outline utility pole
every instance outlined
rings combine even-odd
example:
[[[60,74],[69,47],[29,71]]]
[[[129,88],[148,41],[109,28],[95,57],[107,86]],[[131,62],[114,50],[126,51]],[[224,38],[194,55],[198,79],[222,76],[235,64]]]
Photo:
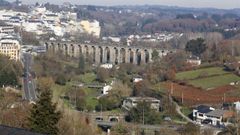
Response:
[[[234,50],[233,45],[233,41],[231,41],[231,51],[233,57],[234,55]]]
[[[236,124],[237,131],[236,129],[237,133],[237,135],[239,135],[239,131],[238,127],[239,129],[238,124],[238,110],[236,110],[236,122],[237,126]]]
[[[77,107],[76,103],[77,105],[77,103],[76,99],[77,101],[77,90],[75,86],[75,110]]]
[[[77,100],[76,102],[77,98],[77,89],[78,88],[74,87],[75,89],[75,99],[74,103],[75,105],[75,109],[77,109],[77,104],[76,106]],[[75,135],[76,133],[75,120],[76,119],[73,119],[74,125],[73,123],[74,129],[73,128],[74,132],[73,130],[74,134]],[[75,116],[75,111],[73,112],[74,114]]]
[[[143,108],[143,126],[145,122],[144,121],[144,105]]]
[[[103,117],[102,114],[102,103],[101,106],[101,117]]]
[[[183,91],[181,96],[182,100],[182,105],[183,103]]]
[[[224,92],[223,102],[225,103],[225,94]]]
[[[75,119],[73,119],[73,135],[75,135],[76,132],[75,129],[76,131],[75,126]]]
[[[171,95],[173,95],[173,83],[171,81]]]

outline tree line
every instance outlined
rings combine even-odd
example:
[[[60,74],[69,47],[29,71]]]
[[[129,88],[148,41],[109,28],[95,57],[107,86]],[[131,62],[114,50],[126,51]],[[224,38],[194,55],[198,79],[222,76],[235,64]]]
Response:
[[[0,85],[1,87],[6,86],[21,86],[21,81],[20,77],[22,76],[23,70],[21,63],[18,61],[10,60],[9,57],[1,55],[0,56]]]

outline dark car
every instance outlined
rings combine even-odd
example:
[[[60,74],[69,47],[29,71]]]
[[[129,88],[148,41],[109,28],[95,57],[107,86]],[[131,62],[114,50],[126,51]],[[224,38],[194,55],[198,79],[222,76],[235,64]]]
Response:
[[[203,120],[202,124],[208,124],[212,123],[212,120],[208,119],[204,120]]]

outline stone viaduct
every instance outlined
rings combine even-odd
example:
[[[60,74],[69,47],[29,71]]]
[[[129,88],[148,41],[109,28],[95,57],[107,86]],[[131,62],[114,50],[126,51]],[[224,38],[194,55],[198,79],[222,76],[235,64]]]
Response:
[[[152,61],[152,54],[154,49],[158,52],[160,57],[167,55],[168,53],[172,53],[173,52],[169,50],[165,50],[157,48],[138,46],[128,46],[113,44],[100,44],[80,43],[56,41],[52,42],[53,41],[48,41],[43,43],[46,47],[47,51],[55,52],[60,51],[66,55],[73,57],[79,58],[82,54],[85,58],[90,58],[93,62],[97,64],[104,63],[118,64],[123,63],[129,63],[136,64],[140,65],[148,63]]]

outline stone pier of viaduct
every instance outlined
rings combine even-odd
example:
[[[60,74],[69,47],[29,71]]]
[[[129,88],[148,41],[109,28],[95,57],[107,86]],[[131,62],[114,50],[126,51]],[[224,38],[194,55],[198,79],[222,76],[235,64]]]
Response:
[[[152,61],[152,54],[154,49],[158,52],[160,57],[167,55],[168,53],[172,53],[172,51],[168,50],[163,50],[163,49],[147,47],[139,46],[126,46],[103,44],[94,44],[78,43],[57,41],[51,42],[53,41],[49,41],[47,42],[43,42],[46,47],[47,51],[55,52],[60,51],[66,55],[73,57],[79,58],[82,54],[85,58],[90,58],[94,62],[97,64],[104,63],[120,64],[121,63],[131,63],[140,65],[148,63]]]

